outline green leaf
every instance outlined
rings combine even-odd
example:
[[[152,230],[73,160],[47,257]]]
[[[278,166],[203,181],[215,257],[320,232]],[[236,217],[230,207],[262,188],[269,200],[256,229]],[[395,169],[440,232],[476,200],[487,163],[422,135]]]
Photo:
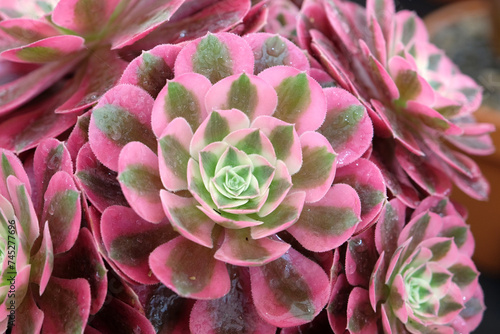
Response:
[[[471,268],[471,267],[459,264],[457,264],[447,269],[453,274],[453,276],[452,281],[458,285],[460,287],[464,287],[468,285],[474,281],[477,277],[478,275],[476,271]]]
[[[249,77],[244,73],[238,78],[239,79],[232,83],[228,96],[228,100],[227,109],[235,108],[243,112],[251,119],[257,105],[258,100],[257,89],[250,81]]]
[[[273,116],[286,122],[294,124],[301,114],[311,103],[311,93],[307,76],[305,73],[301,73],[293,77],[289,77],[283,80],[276,90],[278,97],[278,104],[275,112]]]
[[[53,48],[40,46],[31,46],[33,47],[28,47],[21,49],[16,52],[16,56],[21,59],[28,62],[41,63],[53,61],[57,60],[61,58],[62,54],[59,50]]]
[[[332,170],[336,155],[329,152],[325,146],[322,146],[311,148],[307,146],[303,148],[303,164],[300,170],[292,178],[292,184],[299,189],[305,189],[319,186],[325,182],[330,174],[331,170]]]
[[[364,111],[364,107],[359,105],[352,105],[339,113],[327,113],[325,121],[319,131],[322,134],[326,137],[334,148],[342,145],[350,139],[356,130],[356,127],[359,123],[365,114]]]
[[[157,149],[157,144],[155,136],[149,127],[139,122],[137,118],[124,109],[120,107],[109,104],[93,110],[93,115],[95,123],[99,130],[103,132],[111,141],[122,147],[128,143],[134,141],[138,141],[143,143],[147,146],[155,153]]]
[[[208,122],[205,130],[204,137],[206,144],[214,142],[221,141],[230,131],[229,125],[227,120],[221,116],[218,112],[212,112],[210,116],[209,122]]]
[[[129,165],[119,176],[119,180],[128,188],[132,189],[139,194],[143,196],[149,195],[153,193],[157,195],[159,194],[159,190],[163,188],[162,183],[160,177],[157,172],[152,170],[144,165],[136,164],[138,165]]]
[[[420,93],[422,88],[420,83],[418,79],[418,73],[412,70],[403,70],[397,73],[395,80],[394,79],[395,83],[398,88],[400,95],[398,102],[404,105],[406,104],[406,101],[411,100],[418,96]]]
[[[280,125],[273,129],[269,137],[270,140],[274,148],[276,155],[277,159],[284,161],[290,154],[291,148],[293,144],[294,140],[293,132],[294,130],[292,125]]]
[[[148,52],[143,52],[142,57],[142,61],[137,70],[138,85],[145,90],[152,96],[156,98],[158,94],[165,85],[167,80],[172,79],[174,76],[173,71],[165,62],[162,57],[158,57]]]
[[[192,129],[196,129],[199,125],[200,107],[198,102],[194,95],[181,84],[176,82],[168,82],[168,93],[165,97],[165,106],[168,118],[172,120],[178,117],[183,117],[190,125]],[[155,76],[154,72],[152,75]]]
[[[190,158],[190,154],[178,140],[174,137],[170,135],[167,135],[159,140],[159,143],[165,163],[173,173],[174,175],[183,180],[187,180],[187,165]]]
[[[262,152],[262,144],[261,140],[260,131],[257,129],[251,133],[238,142],[235,146],[235,147],[249,155],[252,154],[261,154]]]
[[[304,227],[318,235],[341,235],[350,228],[356,224],[359,220],[355,213],[349,208],[344,208],[320,206],[313,206],[305,205],[297,224]]]
[[[196,53],[193,56],[192,63],[194,72],[204,75],[206,77],[214,84],[224,78],[233,74],[232,69],[233,63],[227,46],[220,42],[216,36],[210,34],[201,40],[197,47]]]

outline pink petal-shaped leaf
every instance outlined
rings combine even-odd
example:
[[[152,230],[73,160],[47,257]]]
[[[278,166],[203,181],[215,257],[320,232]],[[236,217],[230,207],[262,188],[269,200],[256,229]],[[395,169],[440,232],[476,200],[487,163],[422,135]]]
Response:
[[[217,251],[214,256],[217,259],[224,262],[239,266],[250,266],[266,264],[277,259],[287,252],[290,247],[289,244],[276,240],[268,238],[262,238],[255,240],[251,238],[250,231],[246,229],[237,230],[233,229],[226,229],[224,241],[220,248]]]
[[[42,218],[42,222],[47,222],[51,232],[54,249],[55,254],[64,252],[70,249],[77,238],[80,227],[81,219],[81,209],[80,194],[71,176],[67,173],[63,171],[59,171],[51,178],[44,196],[44,204]]]
[[[55,333],[62,333],[67,332],[82,333],[88,320],[91,300],[91,296],[89,283],[84,278],[70,279],[65,279],[52,277],[48,284],[44,294],[38,298],[37,303],[44,312],[44,318],[43,325],[44,331]]]
[[[295,126],[273,117],[261,116],[254,120],[251,125],[252,128],[258,128],[268,137],[272,144],[276,154],[276,158],[284,162],[289,174],[292,175],[298,172],[302,165],[302,151],[299,136],[295,130]]]
[[[71,93],[71,89],[62,88],[64,89],[51,94],[48,93],[39,100],[35,101],[16,111],[16,115],[5,119],[0,125],[0,146],[17,152],[21,152],[36,147],[43,139],[56,137],[76,123],[77,114],[58,115],[53,112],[68,97],[68,93]],[[31,78],[39,83],[43,79],[39,79]],[[31,83],[25,85],[31,85]]]
[[[76,87],[74,94],[66,101],[56,109],[56,113],[70,113],[83,110],[95,104],[101,97],[107,91],[117,85],[119,78],[128,63],[122,60],[116,52],[112,52],[106,49],[100,49],[93,52],[89,57],[88,61],[82,66],[78,70],[75,74],[74,83]]]
[[[491,137],[488,135],[480,135],[476,136],[470,135],[464,135],[460,136],[447,136],[446,139],[455,146],[469,154],[478,155],[488,155],[493,153],[495,149]]]
[[[277,105],[278,99],[275,90],[266,82],[260,78],[246,73],[241,74],[236,74],[225,78],[216,83],[208,92],[205,99],[206,109],[211,110],[230,109],[234,108],[242,111],[252,120],[261,115],[272,115]]]
[[[253,239],[258,239],[269,236],[284,230],[291,226],[297,221],[301,214],[305,199],[306,193],[301,191],[300,192],[296,192],[287,195],[276,209],[264,217],[257,218],[263,223],[260,225],[251,227],[251,235]]]
[[[360,158],[353,163],[345,167],[338,169],[335,179],[335,183],[345,183],[353,187],[359,195],[361,202],[361,218],[362,222],[357,227],[356,232],[360,232],[368,227],[380,212],[386,198],[386,187],[382,174],[375,164],[366,159]]]
[[[170,222],[178,232],[186,238],[194,242],[209,248],[213,248],[212,234],[212,230],[215,224],[211,219],[198,209],[199,203],[193,197],[187,198],[179,196],[163,190],[161,192],[161,198],[164,210]]]
[[[157,144],[154,135],[150,129],[151,113],[154,101],[150,95],[138,87],[130,85],[119,85],[110,90],[102,96],[99,102],[93,110],[89,127],[89,142],[96,156],[103,165],[117,172],[118,168],[118,157],[122,148],[128,143],[134,141],[138,141],[143,143],[151,149],[156,150]]]
[[[373,134],[373,126],[364,106],[352,95],[346,91],[338,88],[324,89],[327,100],[327,112],[325,121],[319,130],[328,140],[332,146],[333,150],[338,153],[337,160],[337,165],[340,167],[349,164],[362,156],[365,151],[370,147]]]
[[[83,146],[88,142],[88,127],[90,120],[90,111],[78,117],[77,121],[66,142],[66,147],[70,154],[72,160],[75,164],[78,153]]]
[[[291,248],[285,255],[274,261],[262,266],[250,268],[253,301],[259,314],[264,320],[273,325],[286,327],[297,326],[312,321],[326,304],[328,300],[329,283],[327,275],[320,266]]]
[[[186,5],[181,7],[174,15],[168,24],[164,24],[147,36],[144,41],[139,41],[138,46],[145,50],[153,47],[161,43],[169,43],[176,44],[185,41],[190,41],[202,36],[208,32],[215,33],[229,30],[241,21],[249,11],[251,4],[250,0],[222,0],[218,1],[189,1]]]
[[[129,206],[124,196],[117,178],[118,174],[101,164],[92,151],[88,142],[81,149],[77,157],[76,166],[76,175],[80,187],[85,195],[96,208],[102,213],[108,206],[115,205]]]
[[[292,176],[293,190],[301,190],[306,192],[306,202],[316,202],[322,198],[330,188],[334,178],[336,170],[336,154],[325,137],[316,132],[307,132],[301,135],[300,139],[302,150],[303,163],[301,168],[297,173]]]
[[[380,216],[379,216],[375,230],[375,242],[377,250],[380,254],[384,251],[388,256],[392,256],[398,246],[397,241],[405,222],[405,213],[406,207],[399,199],[394,199],[385,204]]]
[[[0,182],[0,194],[5,197],[8,198],[7,178],[12,175],[21,181],[26,187],[28,194],[31,195],[31,188],[29,179],[18,157],[12,152],[4,149],[0,149],[1,155]]]
[[[347,308],[347,328],[352,334],[363,333],[376,333],[378,329],[377,324],[378,317],[371,307],[368,296],[368,291],[359,287],[355,287],[349,296]]]
[[[374,15],[380,25],[382,31],[384,35],[386,41],[391,41],[393,33],[393,20],[395,13],[395,5],[393,1],[389,0],[367,0],[366,7],[368,13]]]
[[[412,154],[401,145],[397,145],[395,154],[398,162],[405,171],[410,177],[414,181],[432,195],[439,195],[446,196],[451,190],[451,184],[449,175],[439,166],[439,167],[435,165],[435,159],[431,160],[430,156],[422,157]]]
[[[378,259],[378,255],[376,249],[374,239],[374,229],[372,228],[354,237],[349,240],[346,254],[345,269],[347,280],[353,286],[360,286],[368,289],[369,285],[369,280],[375,265]]]
[[[39,285],[39,293],[43,294],[49,280],[52,274],[54,257],[53,250],[53,246],[48,224],[46,224],[44,228],[43,235],[40,248],[38,252],[31,257],[30,262],[32,267],[30,275],[30,281],[35,283]]]
[[[17,231],[26,237],[27,245],[33,245],[34,241],[39,235],[39,225],[36,213],[33,206],[32,202],[26,187],[21,181],[12,175],[7,177],[7,188],[11,199],[11,203],[22,231]]]
[[[119,0],[107,0],[103,1],[99,0],[60,0],[54,9],[51,17],[53,22],[57,25],[73,31],[81,35],[86,36],[99,33],[105,27],[113,12],[119,3]]]
[[[95,314],[103,305],[105,301],[108,286],[108,282],[106,273],[107,271],[103,261],[99,253],[92,235],[87,228],[82,228],[74,245],[68,252],[57,255],[54,259],[54,270],[53,275],[60,278],[69,279],[75,279],[82,278],[86,279],[90,286],[91,299],[90,306],[90,314]]]
[[[347,314],[348,298],[352,289],[347,280],[344,274],[340,274],[337,279],[333,284],[328,303],[327,308],[327,313],[329,322],[334,333],[344,333],[347,326]]]
[[[277,66],[268,69],[260,73],[259,77],[263,79],[274,87],[278,96],[278,104],[275,112],[272,116],[289,123],[295,123],[296,128],[298,133],[301,134],[306,131],[313,131],[319,128],[324,121],[326,113],[326,100],[321,87],[317,82],[306,74],[294,68],[285,66]]]
[[[268,24],[267,17],[268,19],[268,6],[266,2],[262,2],[251,5],[253,6],[250,9],[243,19],[241,23],[232,29],[230,31],[239,35],[242,36],[260,31]]]
[[[419,102],[413,101],[408,101],[405,111],[409,117],[415,118],[422,123],[428,127],[443,133],[447,135],[460,135],[464,132],[460,127],[452,123],[446,118],[434,109],[426,105]]]
[[[99,312],[93,317],[89,324],[97,333],[132,333],[135,331],[144,334],[155,334],[156,332],[150,321],[140,312],[119,299],[110,296],[109,302],[105,304]],[[88,333],[86,329],[84,333]]]
[[[453,170],[449,169],[448,174],[456,185],[465,193],[475,199],[483,201],[488,199],[490,188],[489,183],[483,175],[478,176],[473,178],[469,178],[461,173],[458,173]]]
[[[166,81],[174,78],[174,74],[173,69],[176,58],[181,48],[175,45],[165,45],[161,44],[148,51],[144,51],[140,56],[136,58],[128,65],[119,81],[120,84],[130,84],[138,86],[142,88],[150,94],[154,98],[156,98],[158,94],[165,85]]]
[[[32,43],[53,36],[59,35],[60,33],[54,26],[43,20],[38,20],[26,18],[14,18],[16,19],[11,19],[0,22],[0,27],[2,39],[2,49],[7,48],[11,48]]]
[[[272,334],[276,332],[276,328],[265,321],[258,314],[252,301],[250,281],[248,272],[246,268],[236,267],[231,267],[230,271],[231,281],[231,289],[228,294],[221,298],[207,301],[201,300],[196,302],[191,313],[190,320],[190,329],[192,333],[205,334],[212,334],[230,331],[237,327],[240,333],[245,334],[257,333],[266,334]]]
[[[0,99],[0,116],[18,107],[27,101],[36,96],[50,86],[63,77],[66,73],[70,71],[73,67],[80,59],[80,57],[74,57],[60,62],[54,62],[43,65],[20,77],[15,79],[0,86],[0,90],[2,93]]]
[[[255,75],[270,67],[282,65],[287,66],[292,66],[298,70],[307,72],[309,69],[309,63],[302,50],[298,48],[295,44],[279,35],[267,33],[255,33],[253,34],[245,35],[244,38],[253,50],[255,59]]]
[[[220,141],[230,133],[243,128],[248,128],[250,124],[248,117],[242,112],[236,109],[232,109],[230,110],[225,110],[213,111],[203,122],[195,132],[190,144],[190,152],[191,156],[197,159],[200,151],[210,143]]]
[[[230,289],[230,279],[225,264],[213,258],[215,250],[194,243],[183,237],[178,237],[159,247],[150,255],[149,264],[154,274],[159,278],[161,282],[181,296],[199,299],[214,299],[219,298],[227,294]]]
[[[442,220],[440,216],[434,213],[430,212],[425,212],[415,217],[404,227],[399,236],[398,241],[399,246],[411,238],[411,242],[407,247],[405,251],[408,253],[412,252],[415,247],[425,240],[434,237],[438,234],[441,229],[442,225]]]
[[[46,38],[28,45],[8,50],[1,53],[0,56],[5,59],[16,62],[29,63],[46,63],[58,61],[74,54],[83,49],[84,40],[82,37],[70,35],[61,35]]]
[[[15,326],[11,327],[12,331],[11,333],[18,334],[27,333],[31,332],[38,333],[41,331],[42,324],[44,319],[44,312],[39,309],[34,300],[30,290],[27,294],[20,305],[16,307],[15,314],[16,317]],[[22,319],[22,321],[18,320]]]
[[[337,184],[330,188],[324,197],[318,202],[305,204],[298,222],[287,229],[306,249],[316,252],[324,252],[338,247],[350,238],[354,232],[360,219],[361,205],[358,195],[354,189],[347,185],[343,184]]]
[[[253,53],[249,46],[243,39],[236,35],[228,33],[223,33],[213,34],[209,33],[204,37],[196,40],[190,43],[182,49],[177,58],[175,65],[175,74],[178,75],[191,72],[199,73],[205,76],[214,84],[224,78],[236,74],[244,72],[249,74],[253,73],[254,65],[254,58]]]
[[[417,70],[406,60],[399,56],[394,56],[389,61],[388,65],[390,73],[399,91],[399,101],[405,103],[408,101],[415,101],[423,105],[433,105],[435,99],[434,90],[426,80],[418,74]]]
[[[140,218],[132,209],[119,206],[111,206],[104,211],[101,220],[101,226],[102,240],[111,260],[127,275],[134,280],[143,284],[152,284],[159,281],[151,272],[148,262],[149,255],[157,247],[169,241],[177,235],[172,229],[169,223],[166,219],[157,224],[153,224]]]
[[[224,142],[248,154],[253,161],[254,167],[263,166],[271,166],[276,164],[276,154],[273,145],[268,137],[260,130],[252,128],[245,129],[241,129],[231,133],[223,139]],[[262,183],[258,183],[262,190],[268,187],[262,187]]]
[[[193,136],[191,128],[186,120],[180,117],[173,120],[162,133],[158,141],[158,148],[159,170],[162,182],[165,188],[170,191],[177,191],[187,189],[187,165],[190,158],[189,149],[190,142]]]
[[[154,223],[158,222],[166,216],[162,211],[160,196],[160,191],[163,187],[161,182],[158,164],[158,157],[146,146],[139,142],[130,142],[120,152],[118,164],[118,179],[125,197],[133,209],[144,219]]]
[[[184,118],[189,124],[193,130],[197,129],[202,121],[207,117],[207,110],[205,106],[205,96],[211,85],[210,81],[201,74],[193,73],[187,73],[183,75],[177,75],[173,80],[169,80],[160,92],[154,103],[152,115],[152,128],[156,136],[160,137],[169,123],[178,117]]]
[[[182,0],[140,0],[132,0],[125,2],[126,6],[120,14],[120,25],[121,29],[114,34],[112,40],[112,49],[118,49],[131,44],[140,39],[155,29],[163,23],[169,20],[171,17],[184,1]]]
[[[40,143],[35,152],[33,164],[35,183],[34,202],[37,212],[41,212],[42,206],[43,206],[42,199],[50,180],[55,173],[59,171],[64,171],[69,174],[73,174],[73,164],[69,153],[65,145],[56,139],[51,138],[45,140]]]

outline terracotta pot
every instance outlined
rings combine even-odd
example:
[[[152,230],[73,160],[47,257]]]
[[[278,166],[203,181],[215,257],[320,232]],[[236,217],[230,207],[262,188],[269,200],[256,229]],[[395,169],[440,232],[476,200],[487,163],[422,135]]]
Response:
[[[469,212],[468,222],[471,226],[476,242],[476,248],[474,258],[479,270],[495,274],[500,274],[500,131],[495,131],[492,135],[493,141],[498,150],[490,156],[472,158],[479,164],[483,174],[490,181],[491,189],[489,201],[483,202],[474,200],[457,189],[453,190],[452,198],[466,207]],[[492,2],[478,0],[474,1],[463,1],[448,5],[428,15],[425,19],[431,37],[441,30],[464,19],[475,16],[488,20],[492,11]],[[500,110],[495,110],[489,107],[483,106],[474,114],[479,122],[493,123],[500,130]],[[457,43],[461,43],[460,39],[456,38]]]

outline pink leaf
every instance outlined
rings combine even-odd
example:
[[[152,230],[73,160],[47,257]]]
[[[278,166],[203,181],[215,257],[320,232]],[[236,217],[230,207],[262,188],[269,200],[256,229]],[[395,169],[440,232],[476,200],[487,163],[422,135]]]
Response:
[[[89,127],[89,142],[96,156],[102,164],[115,171],[118,171],[118,157],[122,148],[128,143],[134,141],[138,141],[143,143],[151,149],[156,150],[157,143],[153,134],[150,129],[151,113],[154,101],[150,95],[143,90],[135,86],[125,84],[116,86],[103,95],[93,110]]]
[[[127,275],[134,280],[143,284],[152,284],[159,281],[152,273],[148,263],[149,256],[154,249],[175,237],[176,234],[166,219],[157,224],[153,224],[140,218],[132,209],[119,206],[111,206],[104,211],[101,220],[101,229],[103,242],[111,260]]]
[[[118,179],[126,199],[134,210],[144,219],[154,223],[161,221],[165,216],[162,210],[160,195],[160,190],[163,189],[161,182],[158,164],[158,158],[150,149],[140,142],[130,142],[120,152],[118,164]]]
[[[54,270],[53,275],[60,278],[71,279],[75,279],[84,278],[90,284],[90,314],[95,314],[103,305],[105,301],[108,285],[107,274],[107,270],[99,253],[93,237],[87,228],[82,228],[74,245],[69,251],[62,254],[58,254],[54,260]]]
[[[73,279],[64,279],[52,277],[48,284],[44,294],[38,298],[37,303],[44,312],[45,315],[43,323],[43,327],[45,331],[54,333],[61,332],[73,332],[82,333],[88,319],[91,299],[90,291],[90,287],[87,281],[83,278]]]
[[[252,291],[255,306],[260,316],[269,323],[278,326],[286,327],[297,326],[309,322],[315,318],[328,301],[328,294],[329,284],[327,275],[320,266],[305,257],[291,248],[287,253],[277,260],[262,266],[250,268]]]
[[[371,307],[369,302],[368,293],[365,289],[359,287],[355,287],[350,294],[347,309],[347,323],[348,321],[347,329],[354,334],[360,333],[365,334],[376,333],[378,329],[377,324],[377,316]]]
[[[43,294],[49,280],[52,274],[54,257],[53,250],[52,242],[48,224],[46,224],[43,233],[43,237],[40,248],[37,253],[30,258],[32,267],[30,275],[30,281],[35,283],[39,285],[39,293]]]
[[[225,264],[213,258],[215,250],[194,243],[183,237],[178,237],[159,247],[150,255],[149,264],[154,274],[159,278],[161,282],[181,296],[199,299],[214,299],[219,298],[227,294],[230,289],[230,281]]]

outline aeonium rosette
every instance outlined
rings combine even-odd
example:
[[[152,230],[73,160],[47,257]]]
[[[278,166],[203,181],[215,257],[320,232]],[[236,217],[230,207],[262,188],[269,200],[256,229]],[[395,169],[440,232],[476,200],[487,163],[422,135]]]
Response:
[[[337,166],[350,165],[363,154],[370,145],[372,127],[365,110],[349,93],[340,89],[324,89],[308,75],[309,65],[302,51],[285,39],[271,34],[251,34],[242,38],[232,34],[220,33],[204,37],[183,46],[161,45],[149,51],[157,57],[167,57],[177,47],[174,67],[175,77],[167,82],[155,101],[138,86],[137,69],[146,67],[142,57],[133,61],[122,78],[122,83],[105,94],[93,111],[89,128],[89,142],[96,159],[117,173],[123,192],[132,209],[114,205],[104,210],[101,222],[102,238],[111,258],[128,279],[141,283],[161,282],[182,296],[200,299],[213,299],[238,292],[231,288],[227,265],[252,268],[231,269],[237,280],[249,280],[243,295],[253,294],[243,302],[252,304],[247,315],[241,310],[245,322],[263,318],[272,325],[282,327],[298,325],[312,320],[326,304],[328,284],[326,273],[320,266],[292,248],[277,234],[286,230],[309,251],[323,252],[339,246],[355,232],[360,220],[361,202],[355,190],[347,184],[332,185]],[[154,237],[140,254],[132,253],[134,237],[147,233]],[[196,302],[193,312],[199,316],[219,310]],[[362,163],[368,174],[377,169],[372,163]],[[177,237],[170,226],[181,235]]]
[[[27,159],[26,170],[18,158],[10,151],[0,149],[0,238],[1,282],[0,295],[2,302],[0,306],[0,332],[6,331],[8,326],[12,328],[12,333],[40,333],[42,326],[46,332],[83,332],[89,315],[97,312],[103,304],[107,285],[106,270],[89,231],[80,227],[81,218],[80,195],[71,175],[73,172],[71,158],[63,143],[52,138],[42,142],[34,154]]]
[[[367,0],[366,9],[351,1],[335,0],[306,0],[302,6],[297,28],[299,45],[307,50],[321,62],[327,72],[344,88],[360,99],[365,104],[374,124],[376,132],[371,159],[382,169],[391,192],[411,207],[417,207],[423,189],[426,194],[445,196],[450,193],[452,182],[473,198],[484,200],[488,197],[489,186],[475,162],[456,148],[469,154],[486,155],[494,152],[489,132],[493,131],[491,124],[478,124],[472,114],[480,106],[481,89],[473,80],[462,73],[441,50],[431,44],[423,21],[410,11],[396,12],[394,0]]]
[[[418,333],[469,333],[477,327],[481,320],[484,309],[482,289],[478,283],[478,272],[471,258],[474,247],[474,242],[468,225],[447,198],[429,197],[422,202],[413,213],[410,222],[405,226],[405,206],[398,200],[393,200],[387,204],[376,227],[375,240],[380,257],[374,269],[370,283],[370,300],[374,310],[382,313],[382,325],[386,333],[399,333],[403,332]]]

